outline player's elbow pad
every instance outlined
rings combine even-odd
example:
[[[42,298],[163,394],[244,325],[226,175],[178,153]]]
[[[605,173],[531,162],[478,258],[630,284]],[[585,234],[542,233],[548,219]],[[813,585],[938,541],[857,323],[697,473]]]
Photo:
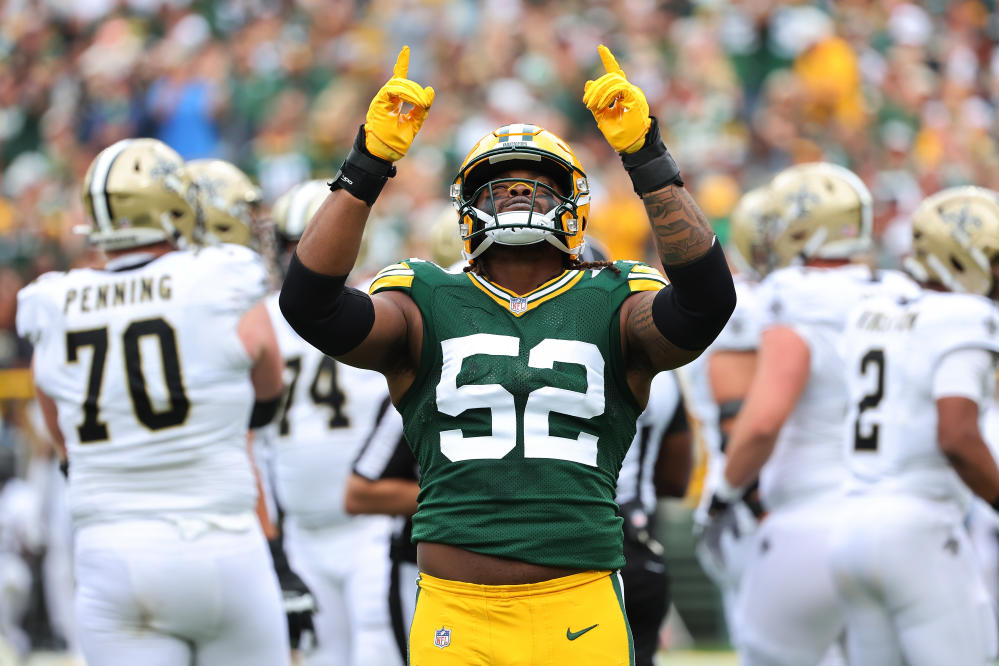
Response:
[[[299,261],[297,254],[293,254],[279,297],[279,305],[283,315],[295,331],[305,340],[329,356],[339,356],[355,348],[366,338],[374,323],[374,307],[368,294],[350,287],[345,287],[346,276],[339,277],[322,275],[307,268]]]
[[[711,248],[705,255],[686,265],[665,267],[666,274],[672,284],[661,290],[655,297],[652,310],[654,322],[663,336],[678,347],[689,350],[701,350],[710,345],[725,326],[735,307],[736,295],[733,280],[723,251],[716,238]]]

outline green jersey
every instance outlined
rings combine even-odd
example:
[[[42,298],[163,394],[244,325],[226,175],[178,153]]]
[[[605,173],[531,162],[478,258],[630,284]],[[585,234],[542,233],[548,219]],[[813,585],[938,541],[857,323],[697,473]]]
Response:
[[[423,321],[422,355],[415,381],[399,402],[405,434],[422,470],[418,510],[413,519],[413,540],[443,543],[482,553],[550,566],[592,569],[617,569],[624,565],[621,522],[614,499],[618,473],[641,412],[627,384],[621,350],[620,306],[635,291],[661,289],[667,282],[656,270],[637,262],[616,262],[620,275],[609,269],[568,270],[522,297],[471,273],[449,272],[430,262],[410,260],[382,269],[369,291],[401,290],[407,292],[421,310]]]

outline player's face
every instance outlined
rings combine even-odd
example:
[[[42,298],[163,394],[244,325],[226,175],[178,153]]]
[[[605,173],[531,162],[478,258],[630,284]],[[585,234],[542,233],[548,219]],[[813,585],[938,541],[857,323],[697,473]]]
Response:
[[[525,169],[512,169],[500,173],[494,179],[490,187],[483,190],[475,204],[477,208],[487,212],[492,212],[492,202],[495,202],[495,214],[514,211],[528,211],[532,209],[532,200],[534,212],[545,213],[557,206],[557,200],[553,193],[557,188],[553,180],[544,174]],[[533,181],[537,181],[546,187],[536,187]]]

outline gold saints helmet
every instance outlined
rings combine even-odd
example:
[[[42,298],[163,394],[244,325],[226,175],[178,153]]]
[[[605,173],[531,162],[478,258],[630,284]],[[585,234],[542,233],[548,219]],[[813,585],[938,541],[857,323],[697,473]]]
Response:
[[[961,186],[948,188],[926,198],[915,211],[912,220],[912,254],[904,260],[905,269],[917,280],[924,283],[937,282],[952,291],[991,296],[994,288],[991,265],[999,258],[999,193],[989,189],[972,186]]]
[[[584,232],[588,220],[590,197],[587,178],[578,160],[567,144],[551,132],[531,124],[512,124],[498,128],[481,139],[468,154],[452,184],[450,192],[453,205],[457,209],[464,256],[471,263],[494,242],[503,245],[527,245],[545,240],[575,260],[584,248]],[[544,213],[532,210],[495,213],[490,200],[494,184],[509,183],[508,187],[525,180],[521,178],[495,178],[498,173],[514,168],[532,170],[545,174],[556,183],[558,190],[536,180],[524,183],[531,187],[532,197],[543,197],[554,201],[553,207]],[[476,205],[482,194],[488,195],[486,203]]]
[[[194,236],[196,221],[194,192],[183,160],[177,152],[159,140],[149,138],[123,139],[102,150],[91,163],[85,176],[82,194],[84,206],[94,224],[87,229],[88,238],[96,245],[106,250],[122,250],[167,241],[179,246]]]
[[[779,172],[769,184],[774,206],[774,249],[778,266],[786,266],[798,259],[849,259],[871,247],[873,207],[870,191],[857,175],[845,168],[831,163],[818,162],[796,165]]]
[[[256,211],[262,199],[261,191],[238,167],[226,161],[218,159],[200,159],[188,162],[188,171],[195,186],[204,229],[210,239],[246,246],[254,246],[258,244],[256,224]]]
[[[773,198],[768,186],[761,186],[745,192],[737,203],[730,216],[729,236],[731,244],[737,251],[729,255],[740,271],[756,279],[764,278],[774,267],[773,236],[774,219]]]
[[[430,257],[433,262],[444,268],[448,268],[463,260],[462,253],[464,244],[458,232],[456,223],[457,217],[455,210],[450,206],[445,206],[434,219],[429,232],[429,245]]]

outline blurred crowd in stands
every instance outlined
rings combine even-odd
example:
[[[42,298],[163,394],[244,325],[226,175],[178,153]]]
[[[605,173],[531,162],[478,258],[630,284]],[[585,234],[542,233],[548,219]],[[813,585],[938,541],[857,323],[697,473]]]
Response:
[[[367,101],[385,80],[401,45],[412,45],[410,78],[437,89],[436,101],[419,139],[375,208],[370,261],[376,264],[426,252],[426,230],[447,210],[447,188],[461,158],[479,136],[505,122],[530,121],[550,129],[573,143],[595,190],[591,232],[618,258],[649,259],[649,232],[643,209],[581,100],[584,82],[601,74],[596,45],[607,43],[646,94],[690,188],[724,237],[726,217],[740,194],[790,163],[823,158],[858,171],[876,195],[876,231],[883,241],[882,264],[896,261],[907,215],[924,194],[961,182],[999,188],[999,152],[996,145],[999,92],[999,17],[991,0],[784,2],[760,0],[6,0],[0,15],[0,368],[24,365],[27,353],[12,336],[16,290],[42,272],[97,260],[73,228],[86,223],[78,191],[86,167],[98,150],[123,137],[155,135],[189,158],[213,156],[233,161],[258,180],[269,203],[299,180],[333,175],[362,121]]]

